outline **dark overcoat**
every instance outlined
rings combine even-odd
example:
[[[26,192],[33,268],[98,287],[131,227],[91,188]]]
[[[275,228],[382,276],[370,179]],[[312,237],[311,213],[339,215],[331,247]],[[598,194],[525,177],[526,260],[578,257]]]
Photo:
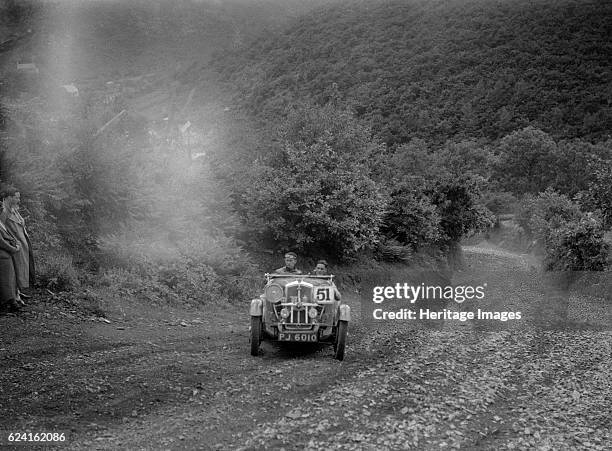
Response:
[[[24,289],[35,283],[35,265],[31,242],[25,226],[25,222],[18,211],[4,212],[0,216],[9,232],[21,243],[21,247],[19,251],[13,255],[14,268],[17,279],[18,287]]]
[[[17,291],[16,278],[12,256],[13,253],[16,252],[16,240],[0,223],[0,304],[4,304],[9,301],[16,299]]]

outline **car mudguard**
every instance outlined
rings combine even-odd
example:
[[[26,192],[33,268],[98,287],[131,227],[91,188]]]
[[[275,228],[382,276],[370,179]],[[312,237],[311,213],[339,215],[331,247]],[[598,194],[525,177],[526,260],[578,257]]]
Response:
[[[251,301],[250,310],[250,315],[253,316],[262,316],[263,314],[263,303],[262,299],[257,298],[259,299],[254,299]]]
[[[350,308],[348,305],[344,304],[339,306],[339,320],[344,321],[350,321]]]

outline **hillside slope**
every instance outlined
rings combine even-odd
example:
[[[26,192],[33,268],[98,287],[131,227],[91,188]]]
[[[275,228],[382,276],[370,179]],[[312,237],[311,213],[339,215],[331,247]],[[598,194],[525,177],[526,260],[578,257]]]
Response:
[[[223,79],[229,79],[231,87],[251,110],[273,116],[298,98],[325,102],[332,94],[331,85],[336,83],[341,97],[352,105],[357,114],[371,123],[378,135],[389,144],[401,143],[417,137],[440,142],[452,137],[473,136],[494,140],[514,130],[531,124],[558,138],[578,137],[596,141],[606,139],[612,126],[612,108],[608,93],[612,91],[612,47],[608,25],[612,20],[612,3],[571,0],[516,0],[511,2],[494,0],[442,1],[378,1],[351,1],[315,12],[301,19],[285,32],[257,42],[249,48],[218,59],[216,65]]]

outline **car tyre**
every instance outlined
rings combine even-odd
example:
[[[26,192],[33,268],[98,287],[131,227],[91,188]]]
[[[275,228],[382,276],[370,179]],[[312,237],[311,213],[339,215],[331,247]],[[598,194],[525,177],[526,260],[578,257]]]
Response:
[[[345,353],[346,340],[348,332],[348,322],[342,320],[338,322],[336,337],[334,344],[335,355],[334,356],[336,360],[343,361]]]
[[[259,352],[259,348],[261,340],[262,320],[260,316],[251,316],[251,325],[250,346],[251,344],[250,352],[252,356],[258,356]]]

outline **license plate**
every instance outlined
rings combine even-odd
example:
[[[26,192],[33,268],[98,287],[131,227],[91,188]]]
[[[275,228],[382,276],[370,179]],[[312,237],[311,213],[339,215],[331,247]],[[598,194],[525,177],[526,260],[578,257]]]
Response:
[[[307,342],[317,342],[317,338],[316,334],[312,333],[279,333],[279,341],[284,341]]]

